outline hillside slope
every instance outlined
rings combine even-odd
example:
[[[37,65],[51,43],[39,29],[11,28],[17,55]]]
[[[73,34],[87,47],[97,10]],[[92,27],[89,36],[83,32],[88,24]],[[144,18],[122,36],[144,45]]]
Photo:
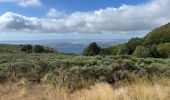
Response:
[[[99,52],[93,55],[132,55],[141,58],[151,57],[156,58],[166,58],[170,57],[170,23],[169,23],[165,25],[155,29],[149,33],[144,37],[142,38],[138,38],[138,37],[130,39],[127,43],[122,44],[114,45],[113,46],[108,48],[105,48],[97,47],[100,48]],[[95,49],[94,49],[87,47],[89,50],[87,53],[95,52]],[[87,54],[85,55],[89,55],[91,54]]]
[[[149,33],[147,33],[149,34],[144,37],[144,41],[145,45],[153,44],[157,44],[170,42],[170,23],[167,24],[155,29]]]

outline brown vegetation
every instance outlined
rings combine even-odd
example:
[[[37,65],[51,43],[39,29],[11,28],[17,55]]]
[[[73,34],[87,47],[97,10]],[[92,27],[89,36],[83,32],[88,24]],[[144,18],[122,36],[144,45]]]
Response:
[[[80,90],[73,93],[70,93],[66,90],[59,87],[55,87],[51,85],[36,85],[30,86],[21,84],[19,85],[6,85],[0,86],[0,100],[169,100],[170,98],[170,87],[169,80],[166,82],[156,82],[155,84],[143,83],[136,83],[128,85],[123,85],[119,87],[113,87],[110,85],[106,83],[99,83],[87,89]]]

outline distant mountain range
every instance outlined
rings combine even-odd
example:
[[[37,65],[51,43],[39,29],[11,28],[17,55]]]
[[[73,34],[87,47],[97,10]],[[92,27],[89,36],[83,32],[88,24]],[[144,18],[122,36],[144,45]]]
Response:
[[[99,46],[100,46],[104,48],[111,47],[109,46],[115,45],[120,43],[124,43],[128,41],[128,39],[122,39],[106,40],[87,40],[71,39],[58,39],[56,40],[34,40],[26,41],[22,40],[18,41],[1,41],[0,43],[3,44],[31,44],[35,45],[33,44],[38,44],[50,47],[55,49],[60,52],[67,53],[81,53],[85,47],[86,47],[92,42],[97,42]]]

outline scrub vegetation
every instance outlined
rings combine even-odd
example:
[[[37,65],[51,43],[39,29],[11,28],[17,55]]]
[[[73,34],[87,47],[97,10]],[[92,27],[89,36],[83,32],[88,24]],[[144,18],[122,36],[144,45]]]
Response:
[[[143,38],[134,38],[130,40],[126,43],[113,46],[109,48],[101,48],[94,42],[87,47],[82,54],[62,54],[51,48],[40,46],[42,45],[0,45],[0,99],[5,100],[169,100],[170,98],[170,53],[170,24],[167,24],[150,32],[148,35]]]

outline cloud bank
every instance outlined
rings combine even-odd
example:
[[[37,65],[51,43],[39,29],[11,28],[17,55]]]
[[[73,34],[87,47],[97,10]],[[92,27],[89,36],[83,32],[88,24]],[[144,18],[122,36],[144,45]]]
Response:
[[[151,0],[150,2],[143,4],[132,6],[134,5],[123,5],[118,8],[109,7],[104,9],[100,9],[95,11],[89,12],[77,12],[67,15],[62,18],[46,18],[28,17],[18,14],[10,12],[7,12],[0,16],[0,31],[2,32],[6,31],[25,32],[29,32],[50,33],[114,33],[118,32],[133,33],[151,30],[154,28],[167,23],[170,21],[170,12],[169,14],[170,6],[170,0]],[[54,17],[58,16],[59,12],[55,9],[51,9],[47,15]]]

